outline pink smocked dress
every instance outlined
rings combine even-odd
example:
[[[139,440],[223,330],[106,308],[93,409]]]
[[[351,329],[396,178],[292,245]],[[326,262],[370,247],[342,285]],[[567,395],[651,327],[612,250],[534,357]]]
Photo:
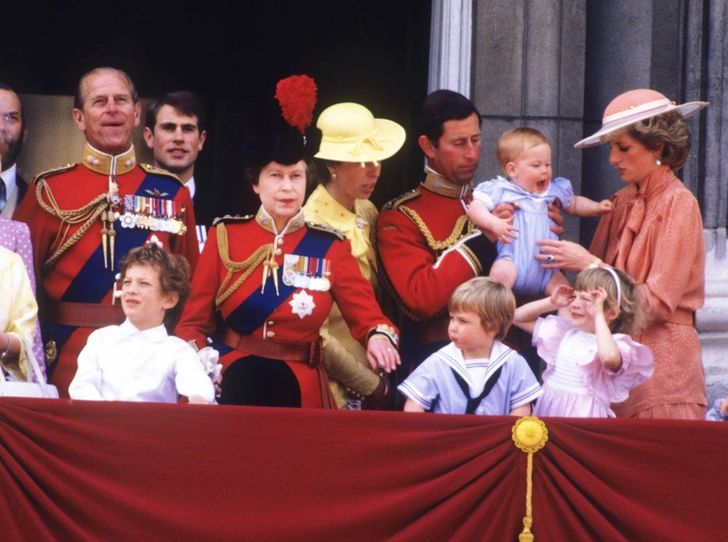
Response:
[[[539,356],[548,364],[544,374],[543,395],[538,401],[534,410],[534,416],[589,417],[607,418],[616,416],[610,407],[610,403],[626,400],[631,389],[643,383],[652,375],[654,368],[653,357],[649,348],[632,340],[627,334],[613,334],[623,359],[622,365],[616,373],[604,367],[598,358],[596,335],[572,327],[570,320],[556,315],[538,319],[533,335],[533,344],[537,349]]]

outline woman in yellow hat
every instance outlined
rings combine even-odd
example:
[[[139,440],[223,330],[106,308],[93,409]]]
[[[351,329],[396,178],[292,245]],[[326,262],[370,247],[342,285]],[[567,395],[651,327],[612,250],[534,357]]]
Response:
[[[323,110],[316,124],[323,134],[319,152],[315,156],[322,167],[318,168],[322,182],[310,196],[304,208],[306,220],[324,224],[342,231],[351,242],[352,250],[363,276],[371,281],[376,290],[376,260],[372,242],[377,215],[376,207],[369,201],[381,172],[381,162],[395,154],[402,146],[406,137],[405,130],[397,123],[384,119],[376,119],[368,109],[356,103],[340,103]],[[388,382],[382,371],[390,372],[395,367],[370,367],[366,354],[360,343],[353,339],[337,305],[334,305],[327,321],[321,329],[324,345],[324,364],[329,374],[332,391],[340,408],[359,408],[361,398],[370,398],[369,406],[383,407],[388,390]]]
[[[625,271],[635,284],[649,323],[636,339],[651,348],[656,370],[648,381],[632,390],[627,401],[611,405],[617,416],[705,419],[706,395],[700,344],[695,327],[695,313],[704,303],[705,251],[702,220],[697,200],[674,174],[687,160],[690,147],[690,134],[684,119],[706,106],[706,102],[693,102],[677,105],[658,92],[647,89],[637,89],[619,95],[606,107],[601,130],[574,145],[579,148],[608,143],[610,147],[609,159],[627,186],[612,196],[613,212],[601,219],[589,251],[575,243],[564,241],[541,241],[542,254],[538,257],[546,267],[580,271],[589,267],[610,266]]]

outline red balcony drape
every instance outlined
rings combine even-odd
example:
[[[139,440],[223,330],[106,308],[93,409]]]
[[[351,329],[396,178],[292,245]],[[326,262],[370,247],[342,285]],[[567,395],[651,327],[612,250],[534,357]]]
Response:
[[[510,434],[516,418],[369,412],[337,412],[189,405],[132,404],[0,398],[0,540],[292,540],[301,541],[458,540],[515,541],[522,528],[526,490],[526,454],[515,447]],[[569,420],[544,418],[550,436],[547,445],[533,456],[533,531],[537,541],[658,540],[690,541],[726,539],[726,511],[728,423],[652,420]]]

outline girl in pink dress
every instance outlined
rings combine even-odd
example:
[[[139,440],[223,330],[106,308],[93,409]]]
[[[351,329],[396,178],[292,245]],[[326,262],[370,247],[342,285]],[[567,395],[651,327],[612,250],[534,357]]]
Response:
[[[544,373],[543,393],[534,410],[535,416],[589,417],[616,417],[609,404],[626,400],[630,390],[646,381],[654,370],[653,357],[649,348],[632,340],[630,335],[638,331],[642,322],[642,314],[631,280],[621,271],[608,267],[584,270],[577,275],[574,287],[560,285],[550,297],[521,306],[516,310],[514,324],[533,335],[533,344],[548,366]],[[570,318],[555,316],[539,317],[544,313],[554,311],[568,306]]]

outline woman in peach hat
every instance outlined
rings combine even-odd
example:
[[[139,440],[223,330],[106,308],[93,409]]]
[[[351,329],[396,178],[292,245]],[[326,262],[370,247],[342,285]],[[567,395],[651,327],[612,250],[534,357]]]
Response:
[[[574,145],[581,148],[607,143],[610,147],[610,163],[616,167],[626,186],[611,198],[614,211],[601,219],[589,250],[569,241],[541,241],[542,254],[537,256],[546,268],[580,271],[589,267],[611,266],[625,271],[635,282],[648,323],[637,340],[652,349],[656,371],[647,382],[633,389],[625,402],[611,405],[617,416],[695,419],[705,419],[706,395],[700,343],[694,326],[696,311],[703,305],[705,256],[702,218],[697,200],[674,174],[686,161],[690,148],[690,134],[684,119],[706,106],[706,102],[693,102],[677,105],[658,92],[647,89],[637,89],[619,95],[606,107],[601,130]]]
[[[394,155],[402,146],[406,137],[404,128],[397,123],[386,119],[375,118],[369,110],[360,104],[346,102],[330,106],[320,114],[317,123],[322,135],[319,151],[315,156],[319,165],[318,172],[322,181],[307,200],[304,210],[306,220],[324,224],[343,232],[351,243],[352,250],[363,276],[371,282],[376,289],[376,262],[372,239],[378,212],[370,200],[381,172],[382,161]],[[337,305],[333,305],[330,316],[321,328],[324,350],[324,364],[330,378],[331,388],[339,408],[360,408],[361,399],[368,399],[367,406],[371,408],[386,408],[389,397],[389,384],[384,372],[390,372],[395,367],[370,367],[365,351],[359,343],[353,339]]]

